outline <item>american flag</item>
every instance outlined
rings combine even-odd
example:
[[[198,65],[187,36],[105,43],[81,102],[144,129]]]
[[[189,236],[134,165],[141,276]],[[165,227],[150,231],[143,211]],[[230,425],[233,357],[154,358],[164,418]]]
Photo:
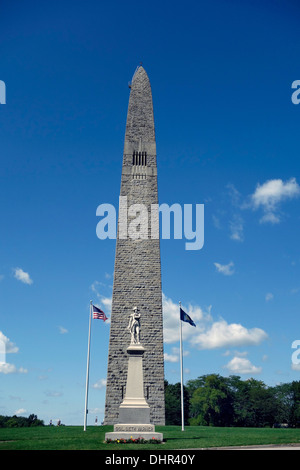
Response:
[[[93,319],[100,319],[104,321],[106,321],[108,319],[103,311],[99,308],[93,305],[92,304],[93,312]]]

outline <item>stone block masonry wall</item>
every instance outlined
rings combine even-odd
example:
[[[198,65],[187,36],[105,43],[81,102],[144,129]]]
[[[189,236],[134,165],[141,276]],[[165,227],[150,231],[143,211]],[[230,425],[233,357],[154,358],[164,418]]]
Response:
[[[141,329],[141,343],[145,349],[143,361],[144,387],[145,397],[150,407],[150,420],[152,424],[165,425],[164,380],[163,334],[162,297],[160,247],[159,239],[151,239],[150,206],[158,203],[157,183],[156,150],[152,98],[151,88],[148,77],[143,67],[139,67],[133,78],[128,109],[125,139],[120,195],[128,198],[128,207],[132,204],[141,203],[147,206],[149,215],[148,226],[149,239],[117,239],[116,250],[112,306],[108,364],[105,413],[104,424],[118,424],[119,407],[125,394],[128,360],[126,350],[130,343],[130,334],[127,328],[133,307],[137,306],[141,315],[140,323]],[[143,152],[147,157],[144,161],[143,168],[133,167],[133,152]],[[143,176],[139,180],[139,171]]]

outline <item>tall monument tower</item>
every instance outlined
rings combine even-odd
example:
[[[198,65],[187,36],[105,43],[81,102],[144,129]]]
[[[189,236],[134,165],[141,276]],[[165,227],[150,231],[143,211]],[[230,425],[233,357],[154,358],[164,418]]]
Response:
[[[144,204],[148,211],[148,238],[134,238],[129,235],[125,236],[121,234],[120,212],[116,249],[110,333],[105,413],[104,424],[114,424],[118,423],[119,407],[125,395],[128,364],[127,348],[130,342],[130,333],[128,329],[129,319],[133,309],[137,306],[140,316],[140,340],[145,350],[143,359],[144,395],[150,407],[150,422],[155,425],[165,425],[164,378],[162,299],[161,278],[160,247],[159,237],[151,238],[151,204],[158,204],[157,181],[156,148],[151,86],[146,71],[139,65],[132,79],[126,126],[120,196],[126,196],[125,203],[127,209],[134,204]],[[130,215],[125,223],[130,226]]]

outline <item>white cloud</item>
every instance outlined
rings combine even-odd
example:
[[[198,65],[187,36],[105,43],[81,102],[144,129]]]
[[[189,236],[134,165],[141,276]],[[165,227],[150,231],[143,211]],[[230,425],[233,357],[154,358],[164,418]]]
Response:
[[[227,191],[232,205],[236,207],[239,207],[241,203],[241,195],[240,193],[232,183],[228,183],[226,186],[226,189]]]
[[[179,341],[180,334],[179,303],[175,303],[169,298],[168,298],[164,293],[162,297],[163,303],[163,313],[164,331],[163,329],[165,343],[174,343]],[[198,331],[201,330],[208,321],[211,321],[210,306],[205,313],[199,306],[195,306],[189,305],[188,307],[182,306],[183,310],[184,309],[197,325]],[[190,338],[195,332],[196,328],[192,327],[188,324],[183,322],[182,327],[183,340]]]
[[[218,272],[219,272],[227,276],[232,275],[234,272],[234,268],[233,270],[234,264],[232,261],[227,264],[228,265],[223,265],[219,263],[215,262],[214,264]]]
[[[258,345],[268,337],[267,333],[263,330],[259,328],[252,328],[248,329],[240,324],[234,323],[228,324],[223,318],[215,322],[211,314],[211,306],[205,312],[198,306],[189,305],[189,307],[182,307],[190,316],[196,324],[196,329],[187,323],[182,322],[183,341],[188,341],[193,346],[199,349],[213,349],[222,347],[226,348],[253,345]],[[164,343],[169,344],[174,343],[179,341],[179,306],[163,294],[164,337]],[[178,352],[174,348],[172,351],[172,356],[178,356]],[[167,359],[171,356],[169,353]]]
[[[164,361],[167,362],[174,363],[179,362],[180,354],[180,348],[176,347],[172,347],[172,354],[170,354],[167,352],[164,353]],[[182,355],[183,353],[183,357],[185,357],[189,355],[190,353],[188,350],[184,349]]]
[[[242,213],[245,209],[260,210],[262,211],[259,221],[262,224],[280,224],[283,214],[281,206],[285,201],[294,199],[300,195],[300,187],[295,178],[291,178],[285,181],[279,178],[268,180],[261,184],[258,183],[253,193],[245,197],[231,183],[226,185],[226,190],[222,194],[221,203],[226,204],[226,207],[219,208],[216,213],[212,215],[213,225],[220,230],[228,227],[230,240],[239,242],[243,242],[245,237],[244,234],[245,221]]]
[[[10,341],[8,337],[6,337],[0,330],[0,373],[6,374],[19,373],[26,373],[29,371],[21,366],[19,369],[13,364],[6,362],[6,354],[14,353],[18,353],[19,349],[14,343]]]
[[[254,328],[248,329],[240,324],[234,323],[228,324],[224,319],[214,322],[209,329],[192,338],[191,343],[201,349],[211,349],[223,347],[232,347],[252,345],[257,345],[267,338],[267,334],[260,328]]]
[[[28,273],[24,271],[20,268],[15,268],[14,271],[14,277],[18,280],[19,280],[24,283],[29,285],[33,283],[33,282]]]
[[[68,330],[65,328],[61,326],[58,327],[60,334],[64,334],[68,333]]]
[[[19,348],[4,335],[2,331],[0,331],[0,345],[2,346],[1,349],[1,351],[3,347],[4,352],[8,354],[9,353],[17,353],[19,350]]]
[[[96,293],[97,296],[100,296],[101,295],[98,290],[101,287],[106,288],[106,284],[105,284],[102,282],[98,281],[94,281],[91,286],[91,290],[95,293]]]
[[[15,373],[17,372],[16,366],[12,364],[10,364],[6,362],[0,362],[0,373],[6,374]]]
[[[99,379],[96,383],[92,385],[92,388],[97,389],[102,389],[106,387],[107,381],[105,378],[101,378],[103,379]]]
[[[274,296],[272,293],[267,293],[265,297],[266,302],[271,301],[269,300],[273,300]]]
[[[270,223],[274,225],[280,223],[281,220],[279,215],[276,215],[272,212],[266,212],[260,219],[259,221],[261,224],[266,223]]]
[[[111,311],[112,301],[112,297],[109,297],[101,296],[100,301],[109,311],[109,312]]]
[[[284,199],[291,198],[298,196],[300,192],[300,188],[295,178],[292,178],[286,182],[283,182],[282,179],[275,179],[266,181],[263,185],[258,184],[254,193],[252,197],[253,204],[257,207],[261,205],[265,207],[273,208],[275,204],[279,202]]]
[[[251,204],[254,209],[262,208],[264,212],[263,216],[260,220],[261,223],[270,223],[275,224],[280,222],[280,216],[278,213],[278,207],[281,202],[288,199],[292,199],[298,197],[300,193],[300,187],[294,177],[285,182],[281,179],[275,179],[269,180],[262,184],[263,185],[258,184],[253,194],[250,196],[251,200]]]
[[[242,242],[243,240],[244,242],[244,222],[242,218],[242,217],[235,213],[232,219],[229,223],[230,234],[230,238],[233,240]]]
[[[164,343],[173,343],[179,341],[179,306],[173,302],[170,298],[167,298],[163,293],[162,297],[163,309],[163,318],[164,326],[163,330],[164,334]]]
[[[241,206],[241,195],[239,191],[235,187],[232,183],[226,185],[226,187],[228,194],[230,202],[229,208],[231,208],[227,216],[229,220],[229,226],[230,238],[235,241],[242,242],[244,241],[244,221],[240,214]]]
[[[231,351],[230,350],[226,350],[222,355],[225,357],[230,356],[231,355]]]
[[[6,374],[19,373],[26,373],[29,371],[21,366],[18,370],[17,367],[13,364],[12,364],[5,362],[0,362],[0,373]]]
[[[17,415],[21,415],[27,412],[27,410],[23,408],[19,408],[21,409],[16,410],[14,414]]]
[[[175,363],[179,361],[179,356],[177,355],[172,354],[164,353],[164,361],[167,362]]]
[[[261,367],[254,366],[250,361],[249,359],[235,356],[229,362],[226,366],[223,366],[226,368],[231,372],[235,374],[250,374],[252,375],[261,373],[262,369]]]

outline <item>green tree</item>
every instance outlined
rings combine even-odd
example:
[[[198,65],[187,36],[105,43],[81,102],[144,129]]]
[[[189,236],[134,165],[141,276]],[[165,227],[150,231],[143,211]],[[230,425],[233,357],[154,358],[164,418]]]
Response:
[[[271,389],[266,386],[263,381],[259,381],[252,378],[251,379],[237,383],[237,388],[235,393],[233,409],[234,407],[234,421],[237,426],[257,427],[268,426],[272,426],[276,421],[277,402],[274,398],[274,394]]]
[[[28,418],[21,416],[15,416],[17,415],[10,416],[6,416],[0,415],[0,428],[11,427],[9,428],[21,427],[42,426],[44,426],[44,421],[37,418],[37,416],[33,414],[31,414]]]
[[[203,425],[228,426],[232,424],[233,418],[233,397],[230,388],[226,379],[217,374],[211,374],[200,377],[194,381],[189,381],[187,385],[191,395],[190,402],[190,425]]]
[[[290,423],[291,417],[291,413],[293,402],[293,392],[291,383],[284,383],[278,385],[271,388],[274,399],[274,402],[276,402],[276,408],[274,417],[275,419],[275,423]]]
[[[291,394],[292,402],[290,416],[290,425],[296,427],[300,427],[300,381],[293,381],[291,384]]]
[[[166,425],[181,425],[181,383],[170,384],[165,379],[165,411]],[[184,423],[188,425],[189,417],[189,394],[187,389],[184,385],[183,389],[184,395]]]

